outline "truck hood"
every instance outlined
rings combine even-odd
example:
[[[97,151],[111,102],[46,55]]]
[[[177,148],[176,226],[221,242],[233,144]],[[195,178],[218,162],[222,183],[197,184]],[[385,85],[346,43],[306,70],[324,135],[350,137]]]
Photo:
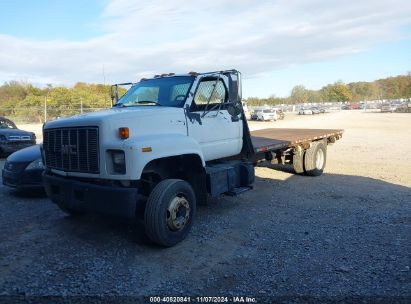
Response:
[[[141,118],[153,120],[156,116],[160,119],[171,114],[175,114],[184,112],[182,108],[154,106],[135,106],[137,107],[117,108],[112,108],[105,110],[72,116],[70,117],[58,119],[54,121],[47,122],[44,127],[45,129],[78,126],[84,126],[101,125],[105,121],[122,121],[137,120]]]
[[[1,135],[10,136],[30,136],[34,134],[33,132],[30,132],[18,129],[12,129],[8,128],[6,129],[0,129],[0,133]]]

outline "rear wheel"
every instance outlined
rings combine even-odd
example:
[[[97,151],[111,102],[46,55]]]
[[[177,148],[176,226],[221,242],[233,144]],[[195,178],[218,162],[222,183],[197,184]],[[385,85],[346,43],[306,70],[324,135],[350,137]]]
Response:
[[[298,150],[294,151],[293,158],[293,168],[295,172],[295,173],[300,174],[304,173],[304,152],[301,148],[301,150]]]
[[[313,143],[311,147],[305,152],[304,159],[304,170],[307,175],[314,176],[318,176],[322,174],[326,164],[326,145],[323,141],[319,141]]]
[[[177,179],[166,179],[157,184],[149,196],[146,207],[144,218],[146,234],[153,242],[166,247],[170,247],[185,239],[193,224],[194,217],[196,210],[196,200],[194,191],[190,184],[185,181]]]

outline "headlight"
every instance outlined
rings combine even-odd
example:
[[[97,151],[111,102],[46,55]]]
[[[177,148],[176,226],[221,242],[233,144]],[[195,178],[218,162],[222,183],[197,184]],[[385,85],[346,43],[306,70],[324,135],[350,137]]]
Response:
[[[113,166],[112,168],[113,173],[118,174],[125,174],[126,172],[125,158],[125,154],[124,151],[118,150],[110,150],[109,152],[111,155],[112,162]]]
[[[25,170],[42,169],[44,169],[44,166],[41,158],[39,159],[38,159],[32,162],[27,166]]]
[[[112,155],[113,164],[118,165],[124,165],[125,161],[125,157],[124,152],[121,151],[119,152],[116,151],[115,153],[113,150]]]
[[[0,141],[6,141],[7,139],[5,135],[0,135]]]

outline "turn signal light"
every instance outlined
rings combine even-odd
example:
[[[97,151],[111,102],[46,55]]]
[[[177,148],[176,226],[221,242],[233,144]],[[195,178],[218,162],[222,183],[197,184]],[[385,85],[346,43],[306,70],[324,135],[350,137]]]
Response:
[[[119,136],[121,139],[125,139],[129,138],[130,132],[129,133],[129,128],[127,127],[123,127],[119,128]]]

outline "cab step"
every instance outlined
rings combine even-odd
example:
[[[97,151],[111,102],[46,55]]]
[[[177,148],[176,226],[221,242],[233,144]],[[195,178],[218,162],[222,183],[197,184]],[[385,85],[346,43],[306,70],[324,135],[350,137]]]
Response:
[[[231,196],[236,196],[241,194],[245,192],[253,189],[253,187],[251,186],[247,186],[245,187],[240,187],[234,188],[234,189],[227,192],[224,194]]]
[[[207,180],[207,192],[213,197],[217,197],[222,194],[226,194],[234,196],[251,189],[255,178],[254,171],[254,167],[252,163],[235,160],[229,161],[216,162],[211,164],[207,164],[206,168]]]

